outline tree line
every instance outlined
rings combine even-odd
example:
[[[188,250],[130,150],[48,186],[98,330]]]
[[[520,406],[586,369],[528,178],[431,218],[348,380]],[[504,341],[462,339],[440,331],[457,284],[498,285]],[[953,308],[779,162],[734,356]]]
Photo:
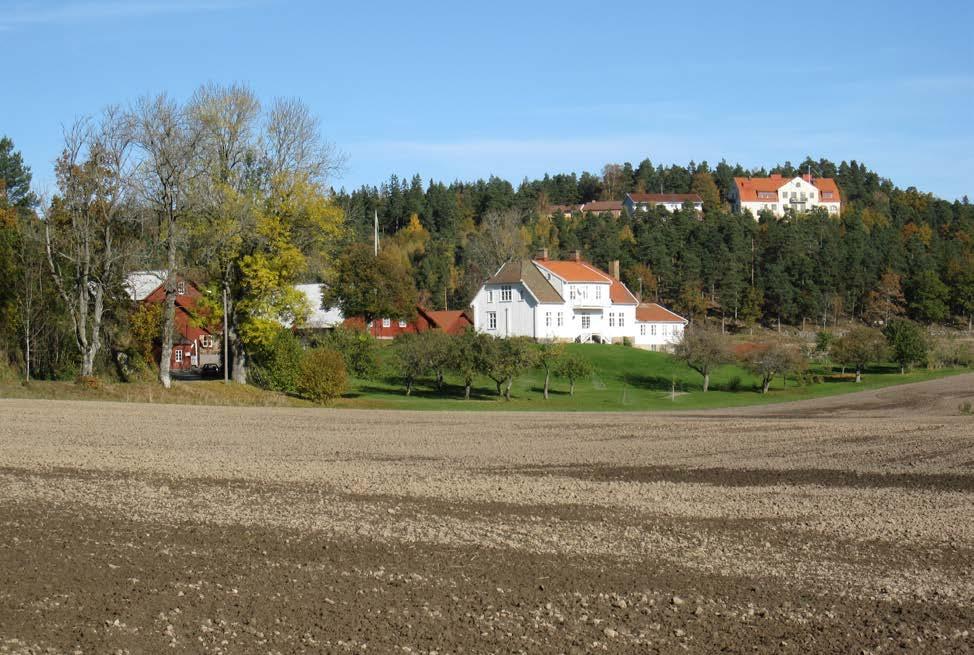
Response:
[[[696,320],[709,318],[738,330],[757,324],[829,327],[850,319],[877,326],[901,315],[923,323],[957,323],[970,329],[974,308],[974,210],[966,198],[951,203],[913,188],[901,189],[858,162],[805,161],[797,166],[786,164],[752,172],[723,162],[712,168],[706,163],[661,167],[646,160],[638,165],[607,165],[601,174],[557,175],[522,182],[517,188],[501,179],[446,183],[393,177],[382,185],[338,192],[335,199],[345,211],[350,240],[370,240],[376,214],[383,240],[399,263],[399,275],[408,275],[421,301],[434,308],[464,308],[484,279],[510,258],[528,256],[544,247],[553,258],[578,249],[593,263],[606,267],[613,259],[621,261],[623,281],[645,300],[659,301]],[[815,176],[834,177],[842,191],[843,211],[838,218],[820,210],[784,216],[733,214],[730,201],[734,176],[771,174],[796,175],[809,171]],[[671,213],[663,209],[618,217],[592,214],[568,216],[548,210],[553,204],[572,204],[598,198],[621,199],[626,192],[642,191],[699,192],[705,203],[702,217],[690,208]]]
[[[246,383],[250,370],[263,381],[282,325],[301,325],[308,310],[295,282],[325,282],[326,305],[339,305],[348,316],[410,318],[417,303],[432,308],[465,308],[480,285],[506,261],[546,248],[552,257],[577,249],[599,266],[619,259],[625,283],[643,299],[663,302],[699,324],[720,323],[728,332],[756,326],[813,325],[825,330],[849,320],[880,326],[902,317],[921,323],[970,323],[974,310],[974,212],[967,200],[948,202],[912,188],[901,189],[858,162],[805,161],[752,172],[726,162],[681,165],[609,164],[600,173],[556,174],[514,185],[498,178],[452,183],[396,178],[349,192],[331,188],[343,159],[322,135],[316,117],[299,100],[277,100],[265,106],[246,85],[206,85],[184,103],[161,93],[108,109],[69,126],[54,170],[57,188],[50,197],[38,197],[31,187],[31,173],[10,138],[0,139],[0,349],[5,360],[31,377],[64,378],[108,373],[124,379],[151,374],[168,386],[178,277],[194,279],[204,291],[196,321],[226,325],[232,379]],[[837,179],[845,206],[839,218],[816,211],[779,218],[730,213],[729,201],[735,175],[807,172]],[[671,213],[663,209],[634,215],[571,215],[548,211],[552,205],[620,198],[629,191],[698,192],[705,201],[702,216],[689,208]],[[138,268],[163,271],[166,299],[159,310],[133,307],[125,288],[125,274]],[[378,216],[381,250],[373,255],[372,230]]]
[[[176,336],[175,305],[180,277],[198,281],[204,292],[194,321],[221,326],[226,323],[233,380],[245,383],[250,359],[263,351],[284,323],[300,323],[310,310],[293,285],[325,268],[346,224],[326,182],[342,161],[321,135],[317,119],[301,101],[283,98],[263,107],[249,87],[206,85],[183,104],[164,94],[144,97],[127,106],[110,106],[97,115],[79,120],[65,131],[63,149],[55,165],[57,189],[52,198],[39,198],[30,190],[31,174],[9,137],[0,141],[0,348],[29,377],[92,376],[101,369],[128,380],[142,368],[156,369],[162,385],[170,385],[170,356]],[[125,287],[128,272],[140,269],[161,270],[166,293],[160,312],[134,307]],[[153,350],[162,351],[158,362],[145,361]]]

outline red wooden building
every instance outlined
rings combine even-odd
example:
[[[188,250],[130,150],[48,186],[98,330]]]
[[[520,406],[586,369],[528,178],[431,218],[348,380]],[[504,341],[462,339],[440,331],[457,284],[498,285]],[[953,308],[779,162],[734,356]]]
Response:
[[[171,371],[188,371],[208,363],[221,364],[220,333],[207,325],[198,308],[198,301],[203,295],[196,285],[181,276],[176,276],[177,291],[174,320],[177,337],[174,341],[170,362]],[[126,288],[132,300],[138,303],[156,303],[161,304],[165,302],[165,271],[139,271],[128,274],[126,282]],[[154,349],[157,360],[161,355],[161,347],[157,344]]]
[[[377,339],[392,339],[403,334],[424,332],[434,329],[440,329],[449,334],[459,334],[469,327],[473,326],[471,319],[463,310],[429,310],[417,305],[416,310],[416,318],[410,321],[383,318],[372,321],[367,324],[362,317],[353,317],[345,319],[343,326],[366,331]]]

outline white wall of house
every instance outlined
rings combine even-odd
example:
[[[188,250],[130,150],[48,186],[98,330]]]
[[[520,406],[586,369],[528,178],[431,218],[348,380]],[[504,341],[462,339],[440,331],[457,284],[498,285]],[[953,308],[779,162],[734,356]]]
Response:
[[[537,307],[535,334],[537,338],[541,339],[561,341],[573,341],[577,335],[572,309],[564,304],[542,304]]]
[[[499,337],[518,336],[536,337],[535,328],[536,324],[535,311],[538,302],[519,282],[508,285],[485,285],[479,290],[471,304],[474,311],[474,327],[479,331]]]
[[[656,207],[662,207],[672,213],[682,210],[684,203],[680,202],[639,202],[637,203],[631,203],[633,209],[630,209],[630,212],[640,211],[647,212]],[[693,206],[696,211],[702,211],[703,207],[702,202],[694,202]]]
[[[634,345],[652,350],[671,350],[682,338],[685,327],[684,323],[670,322],[637,322],[634,341]]]

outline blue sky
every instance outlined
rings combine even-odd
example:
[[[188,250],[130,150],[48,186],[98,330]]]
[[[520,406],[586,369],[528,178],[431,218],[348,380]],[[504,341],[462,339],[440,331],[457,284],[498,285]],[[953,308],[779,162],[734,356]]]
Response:
[[[121,0],[0,2],[0,45],[8,62],[0,90],[0,132],[12,137],[25,156],[42,191],[50,191],[63,126],[110,103],[127,103],[146,93],[166,91],[184,100],[203,82],[246,82],[263,98],[299,96],[320,116],[324,134],[350,157],[339,187],[381,182],[393,173],[448,181],[498,175],[515,181],[549,172],[599,170],[604,163],[651,159],[657,163],[729,160],[752,168],[810,156],[861,160],[902,186],[913,185],[950,199],[974,193],[974,2],[804,2],[502,2],[341,3],[252,0]]]

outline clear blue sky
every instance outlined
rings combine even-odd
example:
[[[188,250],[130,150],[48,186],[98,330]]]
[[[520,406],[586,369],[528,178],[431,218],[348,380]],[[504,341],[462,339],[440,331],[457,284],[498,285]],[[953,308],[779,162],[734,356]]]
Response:
[[[914,185],[950,199],[974,192],[974,4],[968,1],[912,2],[614,2],[467,2],[273,2],[269,0],[124,0],[0,2],[0,44],[7,64],[0,88],[0,127],[24,153],[42,190],[50,190],[63,126],[110,103],[126,103],[145,93],[166,91],[184,100],[203,82],[246,82],[263,98],[298,95],[321,117],[324,134],[349,156],[348,169],[336,187],[380,182],[393,173],[448,181],[498,175],[515,181],[549,172],[597,170],[606,162],[637,162],[647,156],[657,163],[729,160],[752,168],[810,156],[861,160],[902,186]]]

